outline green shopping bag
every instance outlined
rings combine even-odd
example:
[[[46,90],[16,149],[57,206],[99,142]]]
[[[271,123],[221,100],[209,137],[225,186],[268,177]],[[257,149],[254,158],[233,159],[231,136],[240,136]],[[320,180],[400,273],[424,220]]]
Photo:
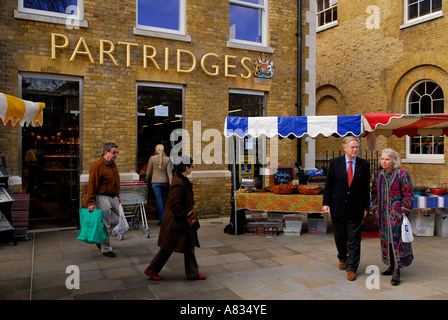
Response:
[[[95,209],[91,213],[87,208],[83,208],[79,210],[81,230],[76,238],[89,244],[96,243],[101,243],[105,241],[108,237],[106,231],[104,230],[104,226],[102,210]]]

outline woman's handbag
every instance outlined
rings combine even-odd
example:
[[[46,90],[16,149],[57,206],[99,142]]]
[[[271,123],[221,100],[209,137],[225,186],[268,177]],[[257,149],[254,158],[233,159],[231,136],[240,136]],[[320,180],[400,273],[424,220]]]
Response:
[[[198,219],[196,215],[193,211],[192,211],[187,214],[187,222],[190,227],[191,228],[195,230],[199,229],[200,226],[199,223]]]
[[[81,229],[78,235],[78,237],[76,238],[89,244],[96,243],[101,243],[105,241],[108,236],[104,228],[104,226],[102,210],[94,209],[93,212],[89,212],[89,209],[85,208],[79,209],[79,212]]]
[[[402,242],[407,243],[408,243],[412,242],[414,238],[412,232],[411,224],[409,220],[406,215],[403,215],[402,228],[401,233],[402,231]]]

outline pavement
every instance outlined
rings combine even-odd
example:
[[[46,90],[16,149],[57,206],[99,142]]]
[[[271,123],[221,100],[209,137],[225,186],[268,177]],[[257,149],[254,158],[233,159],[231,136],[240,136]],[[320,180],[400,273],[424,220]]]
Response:
[[[448,300],[448,238],[437,236],[415,237],[413,247],[415,259],[412,266],[402,269],[400,286],[391,286],[390,276],[380,276],[379,272],[387,268],[381,261],[379,238],[366,238],[362,240],[361,262],[355,281],[347,281],[345,271],[339,271],[331,224],[327,234],[308,233],[306,218],[303,224],[301,234],[290,236],[280,233],[276,236],[230,235],[222,231],[229,222],[228,218],[202,219],[198,234],[201,247],[195,250],[200,272],[208,277],[203,281],[185,280],[182,254],[174,253],[160,274],[165,278],[160,281],[153,281],[142,273],[158,250],[157,241],[159,229],[155,221],[150,221],[150,238],[140,230],[129,229],[122,240],[112,237],[112,246],[118,257],[109,258],[102,255],[95,245],[89,245],[76,239],[79,230],[50,231],[30,233],[30,240],[18,241],[17,246],[11,243],[0,243],[0,300],[99,300],[208,301],[212,300],[235,301],[313,300]]]

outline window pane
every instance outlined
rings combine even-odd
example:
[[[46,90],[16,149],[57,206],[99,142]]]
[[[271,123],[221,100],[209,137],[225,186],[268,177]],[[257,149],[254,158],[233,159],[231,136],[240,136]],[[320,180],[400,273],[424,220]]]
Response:
[[[433,113],[443,113],[444,111],[444,101],[442,100],[433,100]]]
[[[410,106],[410,113],[413,114],[418,114],[420,113],[419,106],[419,102],[414,102],[416,103],[411,103]]]
[[[426,113],[424,114],[431,113],[432,113],[432,100],[429,95],[424,95],[420,101],[420,105],[421,113]]]
[[[325,13],[325,23],[327,23],[332,22],[331,11],[332,10],[327,10]]]
[[[423,82],[417,86],[417,87],[413,90],[421,96],[423,96],[426,92],[426,82]]]
[[[432,12],[438,11],[442,9],[442,1],[440,0],[433,0],[432,7]]]
[[[317,3],[317,12],[321,12],[323,9],[323,0],[318,0]]]
[[[261,13],[259,9],[255,9],[251,8],[234,5],[230,4],[229,27],[230,32],[231,30],[230,38],[235,39],[255,42],[262,43],[261,34]]]
[[[325,17],[324,13],[320,13],[318,16],[319,20],[319,26],[321,26],[325,24]]]
[[[420,4],[420,16],[422,16],[430,13],[432,11],[430,10],[431,4],[431,0],[423,0]]]
[[[138,24],[160,28],[176,30],[180,29],[179,23],[180,9],[180,5],[179,0],[138,0]]]
[[[408,15],[408,19],[413,19],[418,17],[418,4],[413,4],[409,6]]]
[[[24,8],[40,10],[61,13],[66,13],[66,8],[72,5],[77,6],[77,0],[56,0],[52,1],[40,0],[23,0],[23,6]]]

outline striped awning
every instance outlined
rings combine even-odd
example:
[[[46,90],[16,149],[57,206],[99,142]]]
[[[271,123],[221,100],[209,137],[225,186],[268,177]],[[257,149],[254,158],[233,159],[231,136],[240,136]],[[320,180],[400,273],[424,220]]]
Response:
[[[306,135],[313,138],[319,135],[327,137],[335,135],[340,137],[350,134],[357,136],[362,135],[362,124],[361,115],[351,115],[347,116],[302,116],[280,117],[241,117],[227,116],[225,124],[224,133],[227,138],[235,135],[241,138],[246,136],[250,136],[256,138],[263,135],[269,138],[271,138],[277,135],[281,137],[294,137],[299,138]]]
[[[6,94],[0,93],[0,124],[2,124],[11,127],[16,127],[19,125],[23,127],[30,125],[34,127],[38,126],[42,126],[43,122],[43,109],[45,108],[45,104],[40,102],[34,102],[20,99]]]
[[[405,135],[412,137],[416,135],[426,136],[431,135],[435,136],[448,135],[448,114],[403,114],[381,113],[368,113],[363,116],[363,124],[364,130],[368,135],[371,131],[376,136],[382,135],[388,137],[393,135],[394,136],[401,137]]]

